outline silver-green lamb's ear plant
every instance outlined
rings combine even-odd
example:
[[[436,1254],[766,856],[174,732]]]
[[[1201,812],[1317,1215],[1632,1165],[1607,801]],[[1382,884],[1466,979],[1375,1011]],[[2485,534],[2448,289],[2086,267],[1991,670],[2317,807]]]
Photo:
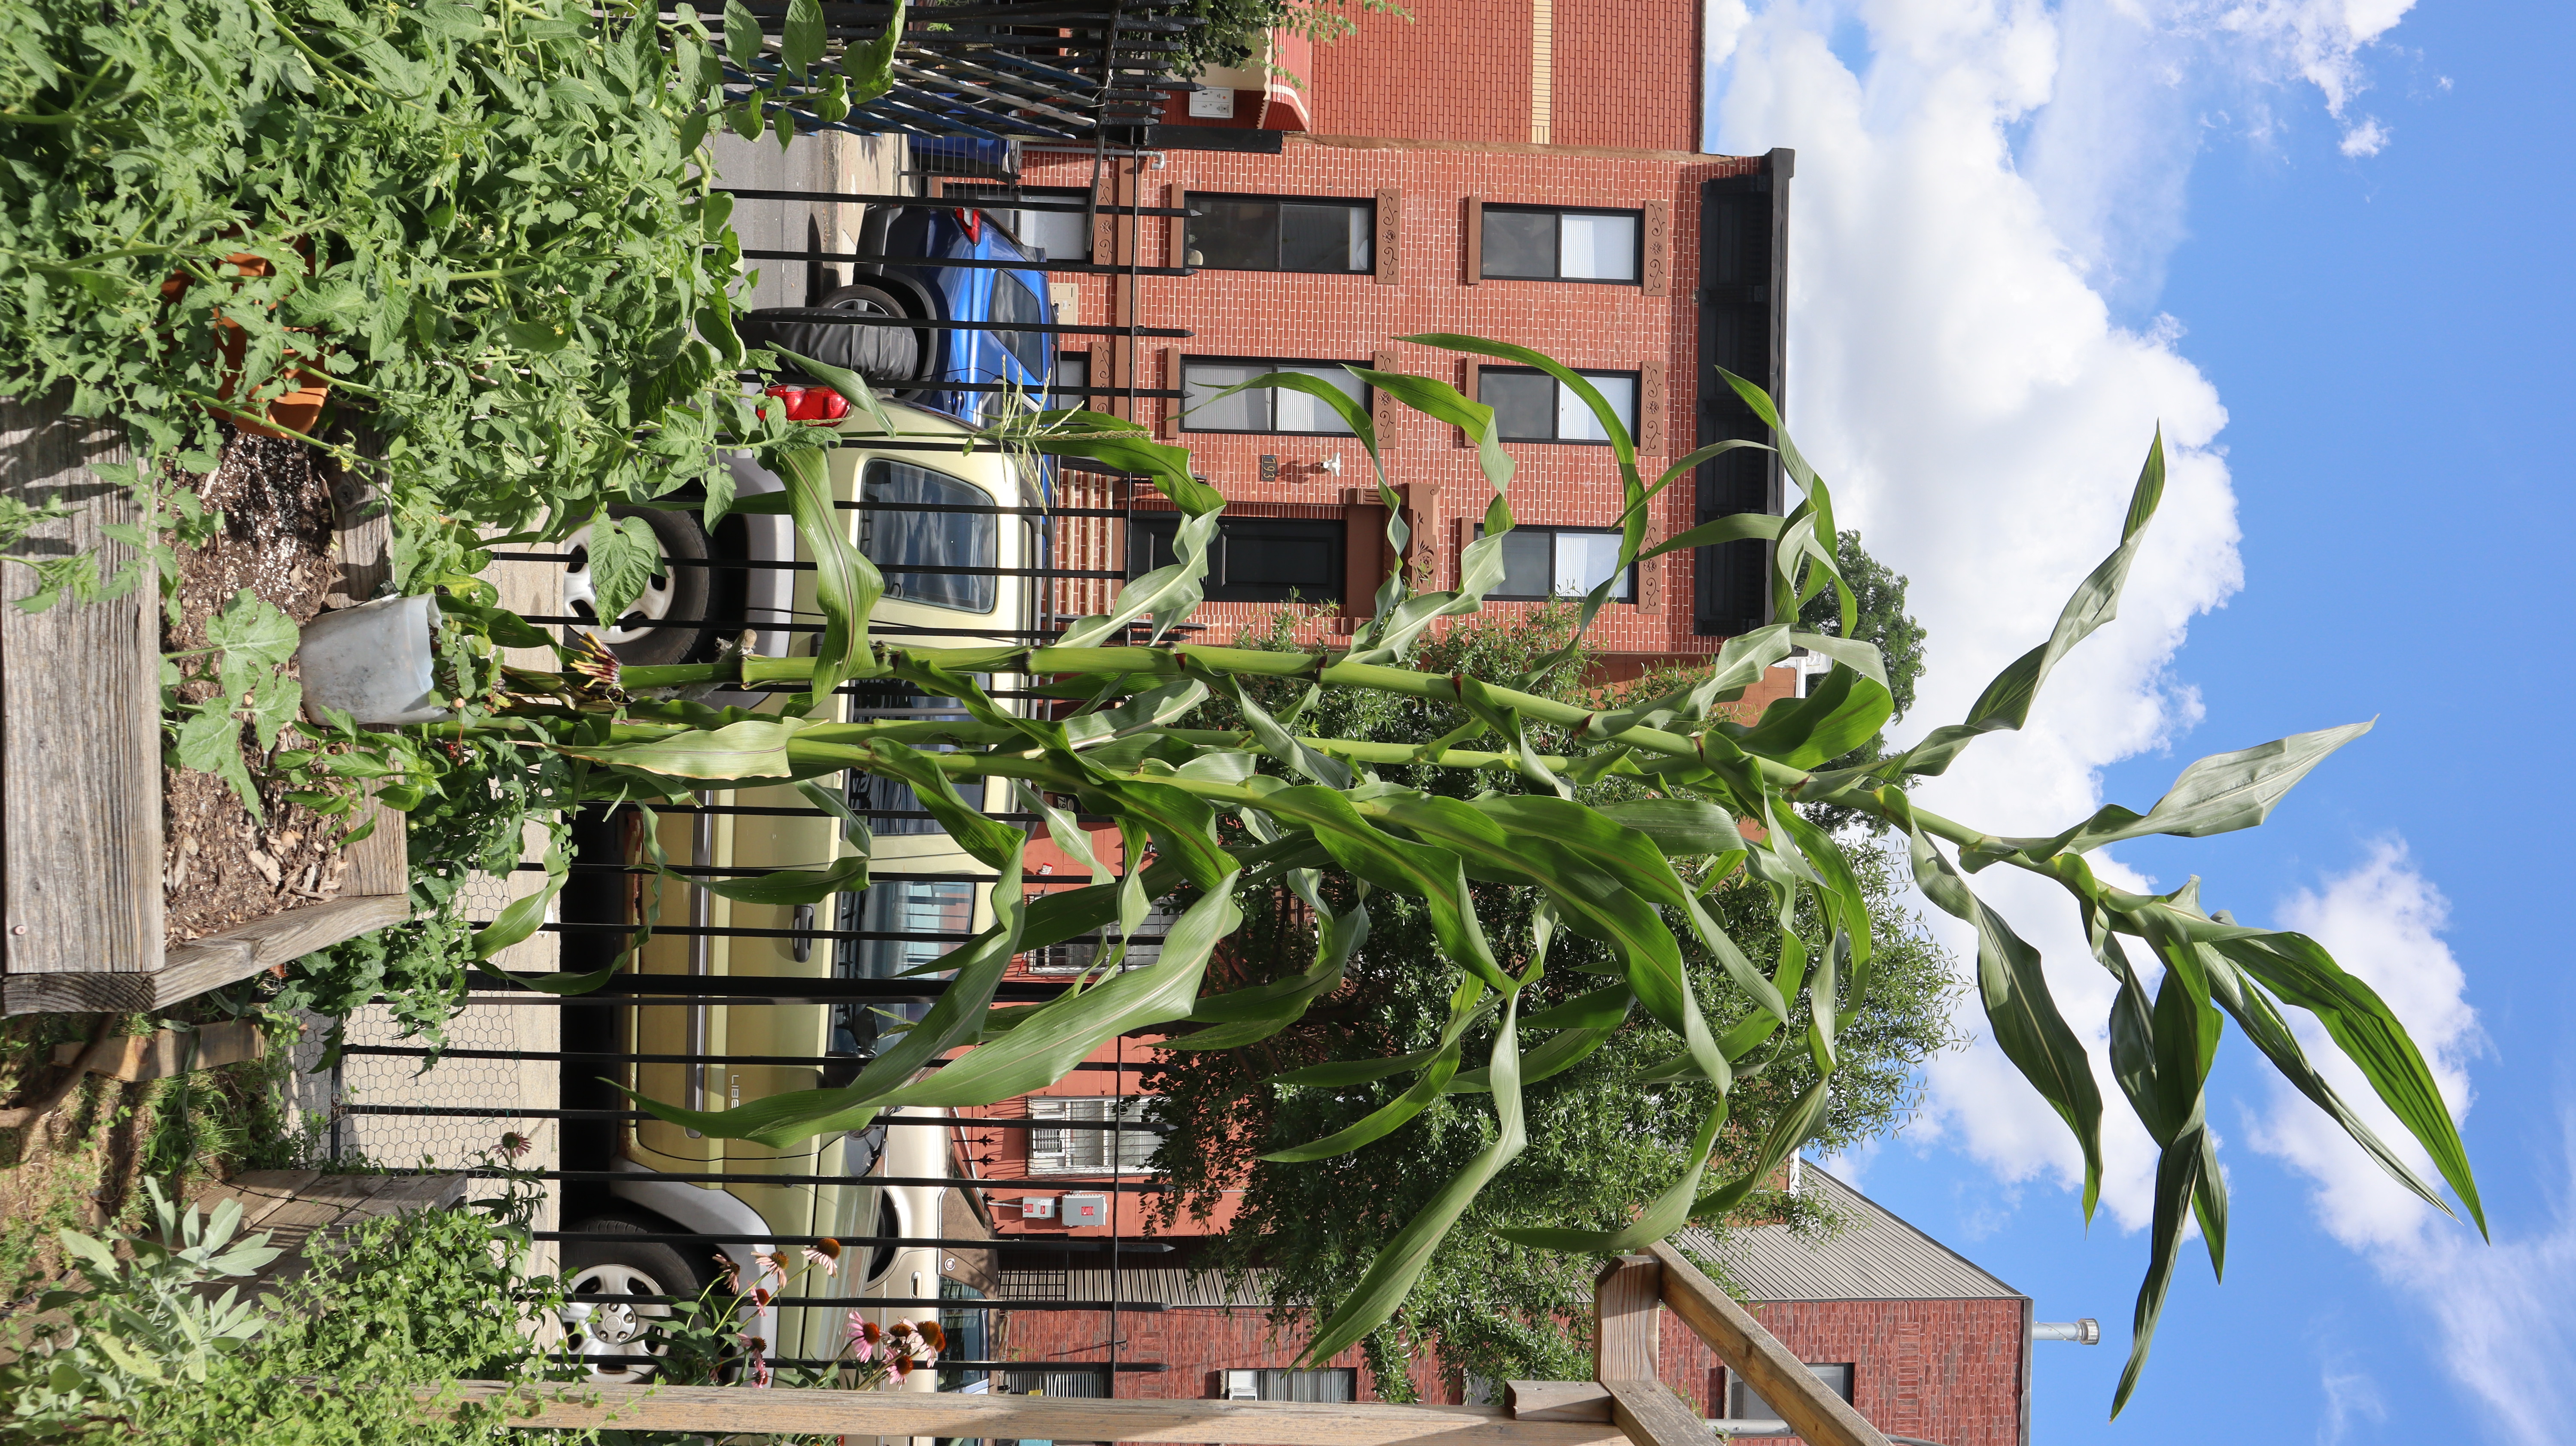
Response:
[[[2439,1206],[2441,1197],[2335,1093],[2296,1042],[2287,1009],[2311,1012],[2484,1228],[2469,1161],[2423,1059],[2383,1000],[2304,935],[2243,927],[2202,908],[2198,884],[2153,897],[2105,886],[2084,858],[2091,848],[2152,833],[2198,837],[2257,825],[2297,780],[2366,724],[2297,736],[2195,762],[2147,813],[2112,806],[2050,837],[2002,837],[1911,805],[1903,781],[1940,772],[1982,734],[2021,727],[2057,660],[2114,615],[2127,570],[2164,491],[2161,439],[2148,449],[2117,548],[2079,587],[2045,640],[1997,676],[1961,721],[1875,763],[1826,770],[1877,734],[1894,705],[1872,645],[1769,624],[1727,641],[1702,675],[1667,695],[1591,710],[1526,690],[1570,655],[1547,657],[1515,688],[1406,666],[1407,655],[1440,620],[1474,612],[1499,580],[1511,469],[1490,410],[1431,378],[1353,369],[1385,397],[1469,432],[1494,493],[1452,591],[1420,592],[1399,572],[1346,650],[1295,653],[1187,644],[1113,645],[1140,618],[1161,638],[1199,601],[1222,498],[1190,474],[1187,455],[1100,413],[1050,412],[1011,445],[1108,463],[1145,479],[1184,514],[1173,564],[1131,580],[1110,608],[1049,646],[938,650],[868,639],[875,570],[850,550],[820,493],[794,508],[808,550],[832,575],[818,656],[623,670],[628,690],[723,682],[808,688],[784,714],[751,716],[673,703],[576,712],[539,699],[491,721],[586,762],[592,791],[632,799],[866,771],[903,781],[970,856],[1014,877],[1025,837],[969,805],[956,782],[1008,778],[1054,823],[1053,796],[1117,821],[1128,846],[1086,886],[1030,899],[996,888],[992,926],[940,962],[954,972],[937,1005],[849,1082],[705,1113],[638,1096],[652,1114],[714,1136],[782,1145],[864,1125],[888,1107],[988,1105],[1049,1083],[1120,1033],[1161,1026],[1177,1050],[1233,1049],[1268,1038],[1339,987],[1376,893],[1402,894],[1423,912],[1451,998],[1445,1024],[1420,1052],[1291,1073],[1282,1086],[1413,1080],[1374,1114],[1321,1140],[1285,1143],[1270,1160],[1318,1160],[1366,1148],[1450,1093],[1491,1097],[1488,1143],[1385,1250],[1307,1348],[1325,1360],[1393,1318],[1444,1235],[1526,1144],[1521,1085],[1567,1070],[1621,1029],[1663,1032],[1671,1047],[1641,1078],[1712,1085],[1715,1101],[1665,1188],[1617,1231],[1516,1230],[1510,1238],[1539,1249],[1620,1252],[1734,1210],[1820,1127],[1841,1044],[1873,987],[1871,905],[1839,843],[1800,806],[1849,808],[1902,832],[1923,894],[1975,929],[1977,990],[1995,1041],[2074,1133],[2086,1162],[2085,1215],[2099,1199],[2102,1101],[2086,1049],[2053,1000],[2038,952],[1969,885],[1998,865],[2056,880],[2119,989],[2109,1023],[2112,1078],[2161,1149],[2149,1264],[2115,1412],[2133,1390],[2191,1214],[2221,1266],[2227,1214],[2203,1090],[2226,1019],[2403,1184]],[[1731,516],[1648,545],[1648,504],[1731,442],[1700,450],[1647,481],[1620,417],[1581,377],[1534,351],[1475,338],[1431,334],[1411,341],[1540,367],[1598,415],[1625,484],[1617,571],[1665,552],[1750,538],[1768,542],[1774,617],[1834,588],[1849,632],[1853,597],[1835,570],[1832,498],[1755,386],[1728,380],[1773,429],[1800,502],[1785,517]],[[1323,737],[1266,708],[1246,684],[1264,677],[1453,706],[1469,721],[1422,746]],[[1106,961],[1058,1000],[997,1010],[995,989],[1015,954],[1138,921],[1149,899],[1186,899],[1156,962],[1123,972]],[[1209,958],[1239,923],[1238,894],[1277,883],[1309,903],[1318,935],[1312,970],[1250,989],[1202,993]],[[841,722],[824,703],[840,679],[890,675],[962,701],[965,720]],[[1565,930],[1607,946],[1616,974],[1604,987],[1541,1011],[1521,1007]],[[1835,660],[1821,685],[1741,723],[1722,711],[1797,645]],[[1407,540],[1369,413],[1327,382],[1281,373],[1246,384],[1303,391],[1336,408],[1367,452],[1399,554]],[[1761,1123],[1730,1126],[1729,1100],[1786,1050],[1813,1060],[1815,1082]],[[1039,674],[1086,701],[1067,717],[1021,717],[984,694],[973,673]],[[1441,795],[1380,780],[1380,764],[1510,772],[1528,791]],[[1713,880],[1759,891],[1778,938],[1748,950],[1701,902]],[[1679,941],[1703,946],[1752,1008],[1721,1028],[1694,993]],[[1528,938],[1489,929],[1472,885],[1530,892]],[[865,843],[774,886],[819,894],[864,877]],[[1241,728],[1188,728],[1186,710],[1213,694],[1233,701]],[[1644,798],[1599,808],[1575,800],[1579,785],[1627,779]],[[793,486],[822,472],[809,453],[777,460]],[[1328,870],[1352,881],[1337,910],[1316,887]],[[1565,738],[1562,757],[1535,748],[1533,726]],[[1609,597],[1597,588],[1579,607],[1586,623]],[[1465,1043],[1492,1031],[1481,1063]]]

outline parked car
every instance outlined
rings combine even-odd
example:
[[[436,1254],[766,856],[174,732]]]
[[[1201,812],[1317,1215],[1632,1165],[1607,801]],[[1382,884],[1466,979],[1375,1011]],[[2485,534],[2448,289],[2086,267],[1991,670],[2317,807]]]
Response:
[[[984,208],[968,207],[870,207],[861,227],[860,254],[921,259],[857,264],[852,282],[822,296],[814,307],[754,309],[736,323],[745,342],[771,346],[850,370],[900,398],[966,421],[989,421],[1015,407],[1040,408],[1054,379],[1054,335],[1043,330],[988,330],[940,326],[941,321],[1042,328],[1054,321],[1042,258]],[[917,328],[844,324],[829,319],[833,311],[918,319],[926,324]],[[948,259],[989,264],[972,267],[926,264]]]
[[[829,1280],[818,1270],[788,1276],[786,1296],[832,1296],[846,1304],[765,1311],[749,1326],[781,1358],[829,1358],[842,1350],[852,1307],[879,1324],[936,1318],[932,1305],[867,1306],[869,1300],[927,1300],[941,1295],[942,1252],[935,1247],[855,1243],[860,1237],[942,1237],[949,1186],[823,1182],[805,1177],[946,1178],[953,1173],[943,1111],[906,1109],[868,1129],[780,1148],[707,1137],[655,1120],[619,1129],[610,1155],[609,1207],[572,1227],[607,1237],[566,1242],[563,1272],[575,1290],[690,1296],[712,1280],[721,1250],[751,1283],[779,1237],[820,1236],[852,1241]],[[1010,572],[1036,556],[1035,527],[1004,510],[1033,504],[1037,485],[1024,464],[989,446],[962,454],[869,445],[874,423],[860,412],[839,421],[845,444],[830,454],[834,498],[875,506],[843,512],[852,541],[881,568],[887,587],[872,624],[925,645],[984,646],[1033,627],[1038,589]],[[874,821],[872,887],[819,906],[752,906],[670,883],[654,915],[659,926],[837,930],[861,937],[833,939],[657,933],[634,966],[646,974],[891,979],[940,956],[990,921],[994,870],[960,852],[901,786],[857,775],[847,786],[853,806],[891,813]],[[616,1048],[637,1053],[789,1058],[801,1062],[636,1063],[621,1078],[646,1095],[706,1109],[725,1109],[779,1093],[846,1083],[873,1052],[882,1027],[927,1011],[919,1001],[619,1007]],[[780,809],[779,815],[662,813],[658,840],[670,860],[717,867],[817,867],[849,851],[837,825],[788,787],[711,789],[701,803]],[[621,619],[620,655],[674,651],[697,627],[682,613]],[[955,707],[893,685],[846,695],[844,717],[921,716]],[[815,617],[812,573],[769,568],[751,575],[788,580],[759,603],[780,616]],[[906,437],[964,436],[966,425],[915,405],[888,408]],[[656,1308],[638,1305],[601,1314],[596,1326],[633,1335]],[[776,490],[776,480],[749,462],[736,464],[745,497]],[[774,1176],[778,1182],[714,1184],[664,1177],[705,1173]],[[616,1239],[658,1234],[702,1237],[704,1245]],[[1008,810],[1007,788],[987,788],[984,807]],[[992,568],[993,572],[907,572],[906,566]],[[908,1385],[932,1390],[934,1372],[916,1372]],[[794,560],[793,531],[771,559]],[[904,504],[994,511],[907,511]],[[1007,693],[1021,682],[1005,674],[989,681]]]

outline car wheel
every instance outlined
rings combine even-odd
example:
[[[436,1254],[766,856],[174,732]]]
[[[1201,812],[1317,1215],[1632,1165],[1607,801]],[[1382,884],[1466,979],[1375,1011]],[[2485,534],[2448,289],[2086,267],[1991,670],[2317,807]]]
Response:
[[[589,527],[582,528],[565,541],[569,560],[563,574],[564,613],[591,620],[589,625],[625,665],[658,666],[706,660],[720,646],[721,620],[709,612],[716,589],[715,568],[672,564],[669,559],[702,562],[710,556],[709,539],[694,515],[673,509],[613,505],[607,510],[612,518],[641,517],[652,528],[659,553],[656,569],[640,595],[615,619],[601,619],[595,582],[589,564]]]
[[[567,1294],[696,1297],[708,1284],[707,1274],[693,1268],[678,1247],[654,1240],[591,1239],[564,1242],[562,1276]],[[662,1355],[649,1339],[654,1322],[674,1314],[668,1303],[593,1301],[585,1327],[595,1355]],[[588,1219],[574,1228],[577,1233],[648,1235],[667,1232],[668,1228],[621,1215]],[[647,1382],[657,1369],[643,1362],[603,1367],[589,1376],[594,1383]]]
[[[873,336],[851,341],[846,359],[861,363],[853,368],[873,385],[885,385],[917,379],[926,371],[936,341],[927,329],[906,332],[895,328],[865,328]],[[822,307],[854,310],[868,315],[905,316],[915,314],[891,289],[866,282],[856,282],[828,292],[819,302]]]

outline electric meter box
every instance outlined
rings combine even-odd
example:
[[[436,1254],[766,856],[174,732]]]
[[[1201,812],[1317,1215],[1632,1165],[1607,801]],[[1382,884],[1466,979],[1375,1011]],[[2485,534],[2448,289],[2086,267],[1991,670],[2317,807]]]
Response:
[[[1100,1193],[1071,1193],[1061,1197],[1064,1221],[1070,1226],[1104,1226],[1110,1223],[1108,1195]]]
[[[1057,1198],[1049,1196],[1024,1196],[1018,1201],[1023,1219],[1053,1219],[1056,1215]]]

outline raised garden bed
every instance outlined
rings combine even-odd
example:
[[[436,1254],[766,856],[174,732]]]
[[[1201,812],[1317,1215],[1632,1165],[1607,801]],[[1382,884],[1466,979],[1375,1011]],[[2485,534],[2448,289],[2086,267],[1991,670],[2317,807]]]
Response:
[[[368,510],[362,481],[314,468],[301,444],[243,439],[204,487],[237,514],[229,531],[181,561],[183,617],[165,639],[158,587],[149,580],[120,598],[29,613],[12,605],[37,588],[29,568],[0,569],[0,929],[0,1013],[154,1010],[408,916],[403,818],[380,809],[377,829],[336,854],[316,846],[331,826],[279,801],[260,828],[219,780],[163,768],[160,687],[163,647],[187,647],[209,611],[246,585],[297,617],[363,600],[382,577],[388,527]],[[35,530],[17,548],[25,556],[101,549],[109,573],[133,554],[102,529],[135,520],[127,492],[94,469],[128,460],[119,425],[65,416],[59,408],[0,398],[0,494],[34,506],[58,496],[76,504],[75,515]]]

